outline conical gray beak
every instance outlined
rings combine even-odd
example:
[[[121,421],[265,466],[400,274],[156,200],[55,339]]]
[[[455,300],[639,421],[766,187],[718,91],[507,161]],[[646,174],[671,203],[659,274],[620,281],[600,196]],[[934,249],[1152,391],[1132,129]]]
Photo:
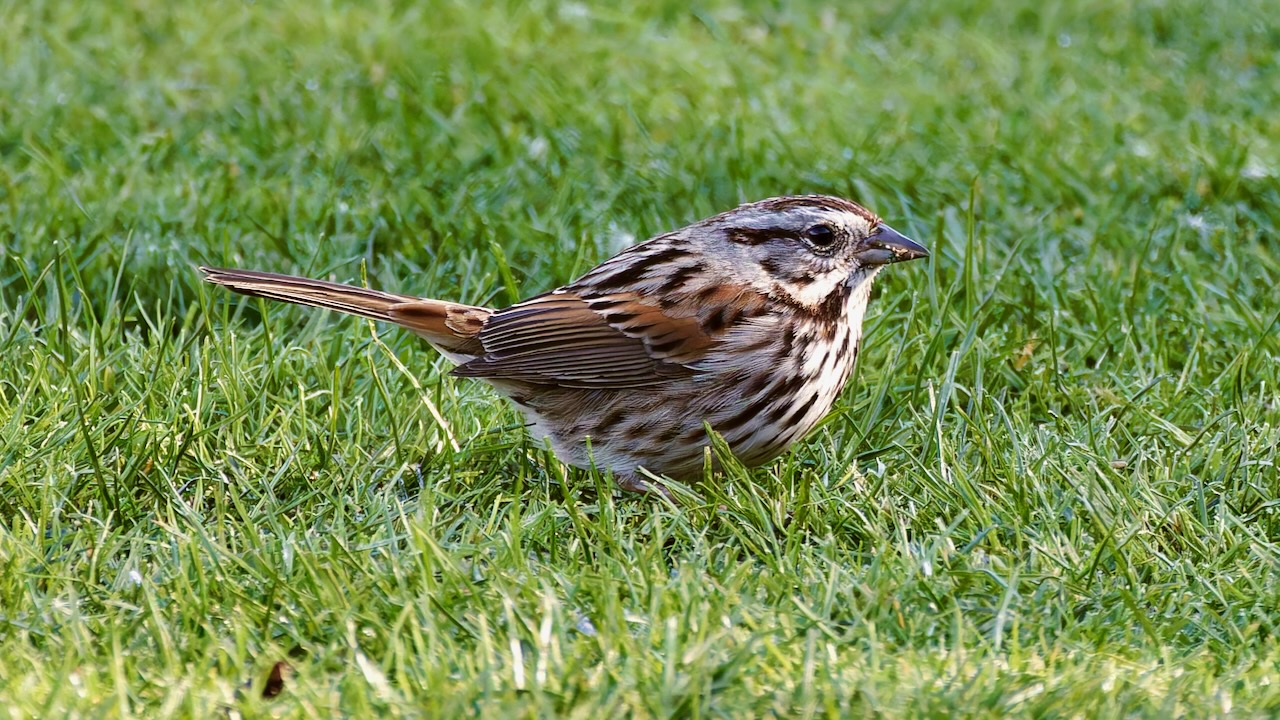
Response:
[[[866,239],[853,254],[862,265],[881,265],[929,257],[929,251],[922,245],[902,235],[882,222],[871,236]]]

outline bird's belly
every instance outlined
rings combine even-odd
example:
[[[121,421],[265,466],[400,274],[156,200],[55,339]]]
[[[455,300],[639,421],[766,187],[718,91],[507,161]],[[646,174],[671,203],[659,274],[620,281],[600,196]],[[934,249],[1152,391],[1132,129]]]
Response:
[[[600,397],[602,391],[562,390],[544,394],[530,402],[516,403],[526,418],[529,433],[537,443],[548,443],[559,460],[575,467],[607,469],[617,474],[631,474],[640,466],[656,474],[687,480],[701,474],[708,445],[704,421],[725,438],[733,454],[747,466],[759,465],[777,456],[809,431],[827,413],[834,398],[823,393],[806,402],[804,397],[772,406],[747,403],[747,407],[765,407],[759,417],[741,423],[743,405],[724,403],[732,389],[720,388],[699,398],[692,390],[681,393],[621,393],[606,399]],[[768,422],[775,415],[785,422]]]
[[[530,433],[538,443],[547,442],[560,460],[575,467],[608,469],[616,474],[631,474],[639,467],[678,479],[694,478],[702,471],[708,441],[704,423],[723,436],[735,457],[748,466],[760,465],[778,456],[815,427],[826,416],[847,381],[856,355],[857,339],[854,335],[849,343],[836,343],[834,347],[849,350],[828,352],[817,359],[802,356],[786,362],[747,364],[647,388],[620,390],[598,390],[546,387],[532,388],[516,383],[494,383],[525,415]]]
[[[527,429],[536,442],[547,442],[560,461],[576,467],[607,469],[617,474],[632,474],[640,466],[654,473],[680,479],[688,478],[700,472],[707,441],[703,423],[717,412],[729,398],[728,390],[682,380],[657,389],[613,390],[595,390],[564,388],[540,388],[535,394],[510,386],[497,388],[513,401],[525,416]]]

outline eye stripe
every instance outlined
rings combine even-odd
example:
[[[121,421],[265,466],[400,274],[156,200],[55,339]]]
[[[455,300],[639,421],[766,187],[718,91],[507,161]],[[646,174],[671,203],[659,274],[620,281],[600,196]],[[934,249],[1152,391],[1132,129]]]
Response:
[[[818,223],[798,232],[789,228],[772,227],[768,228],[735,228],[729,232],[730,241],[745,245],[759,245],[775,240],[792,240],[806,243],[816,251],[828,251],[837,244],[840,239],[839,232],[828,223]],[[824,237],[814,237],[815,232],[825,235]]]
[[[792,230],[783,228],[736,228],[729,233],[731,240],[737,243],[747,245],[756,245],[779,239],[799,239],[799,234]]]

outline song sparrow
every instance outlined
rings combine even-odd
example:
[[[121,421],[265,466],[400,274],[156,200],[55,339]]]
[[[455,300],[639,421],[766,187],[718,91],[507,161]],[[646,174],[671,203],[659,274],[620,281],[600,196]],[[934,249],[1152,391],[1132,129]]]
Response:
[[[451,374],[485,380],[520,407],[537,439],[547,438],[559,459],[574,466],[607,468],[626,491],[655,490],[636,472],[640,468],[681,480],[699,474],[708,442],[703,421],[723,436],[735,456],[749,466],[774,458],[814,427],[829,410],[853,370],[873,278],[884,264],[927,257],[927,249],[893,230],[867,209],[844,199],[815,195],[772,198],[748,204],[628,248],[568,285],[500,310],[395,294],[291,276],[241,270],[202,267],[206,280],[243,294],[325,308],[401,325],[422,337],[459,366]]]

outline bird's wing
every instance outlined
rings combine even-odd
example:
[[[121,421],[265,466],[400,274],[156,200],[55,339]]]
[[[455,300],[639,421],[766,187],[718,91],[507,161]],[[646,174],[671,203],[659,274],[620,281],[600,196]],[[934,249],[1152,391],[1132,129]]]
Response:
[[[453,370],[456,376],[519,381],[576,388],[619,389],[652,386],[697,373],[691,365],[702,359],[723,332],[707,329],[696,311],[663,307],[629,292],[591,295],[569,289],[561,289],[520,303],[490,315],[478,337],[485,354]]]

